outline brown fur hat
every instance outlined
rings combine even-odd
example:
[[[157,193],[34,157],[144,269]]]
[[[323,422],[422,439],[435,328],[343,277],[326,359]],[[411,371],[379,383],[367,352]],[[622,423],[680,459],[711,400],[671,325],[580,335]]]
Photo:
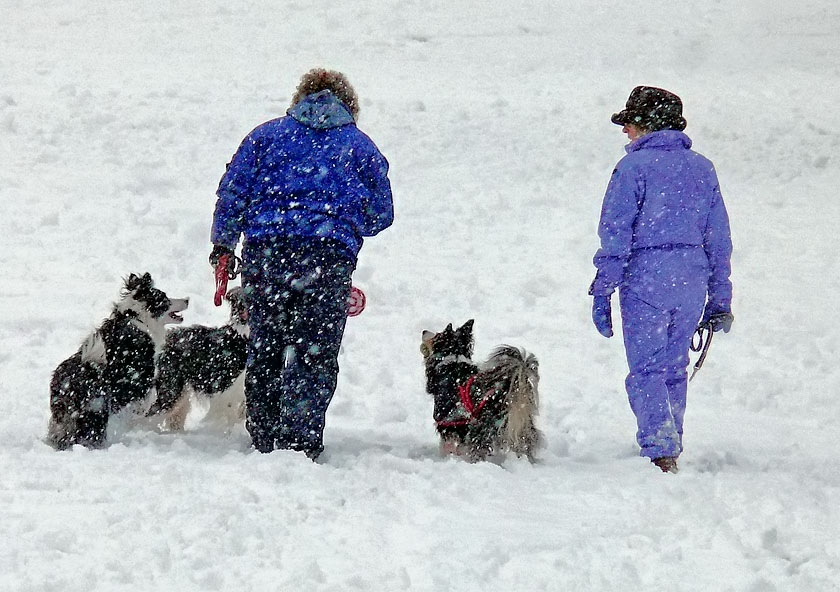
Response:
[[[295,105],[307,96],[325,90],[329,90],[334,94],[348,107],[354,120],[357,120],[359,109],[359,102],[357,93],[343,73],[316,67],[304,74],[301,79],[292,98],[291,107]]]

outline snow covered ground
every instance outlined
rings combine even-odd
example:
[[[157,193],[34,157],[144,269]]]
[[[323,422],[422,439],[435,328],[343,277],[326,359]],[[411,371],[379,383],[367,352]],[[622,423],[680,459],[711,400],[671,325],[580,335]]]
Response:
[[[840,374],[835,299],[840,287],[837,232],[840,77],[840,10],[832,0],[725,0],[697,3],[423,1],[289,2],[5,0],[0,9],[0,271],[0,586],[2,591],[537,591],[645,590],[779,592],[840,590]],[[252,453],[244,428],[227,435],[210,430],[196,415],[181,436],[115,425],[109,449],[58,453],[45,446],[50,372],[108,312],[125,274],[150,271],[169,294],[192,298],[187,322],[221,324],[225,312],[213,307],[208,235],[216,185],[239,141],[255,125],[284,112],[300,74],[316,65],[346,71],[362,98],[360,125],[390,160],[398,221],[364,247],[354,282],[368,293],[368,310],[348,323],[338,390],[329,414],[323,465],[291,453]],[[605,341],[590,324],[588,288],[601,196],[626,139],[609,120],[635,84],[660,85],[681,94],[695,147],[716,162],[733,225],[734,332],[716,340],[706,365],[690,388],[682,471],[668,476],[636,456],[634,420],[622,389],[625,367],[620,335]],[[541,359],[542,426],[549,442],[539,465],[510,459],[501,466],[439,459],[419,351],[420,332],[475,318],[478,357],[504,341],[527,347]]]

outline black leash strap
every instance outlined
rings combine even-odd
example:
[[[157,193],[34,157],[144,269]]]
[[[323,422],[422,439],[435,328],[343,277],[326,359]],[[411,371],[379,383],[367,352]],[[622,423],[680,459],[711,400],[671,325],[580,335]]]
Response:
[[[704,362],[710,347],[714,333],[709,323],[699,326],[692,340],[690,347],[691,351],[696,352],[701,352],[700,356],[693,367],[693,371],[689,379],[689,383],[693,379],[702,366]]]
[[[242,263],[242,259],[234,254],[232,257],[232,263],[228,263],[228,279],[232,280],[237,278],[241,271]]]

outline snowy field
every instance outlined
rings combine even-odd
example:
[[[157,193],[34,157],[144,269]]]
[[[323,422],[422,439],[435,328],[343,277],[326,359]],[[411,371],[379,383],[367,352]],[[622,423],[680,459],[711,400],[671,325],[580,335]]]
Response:
[[[840,130],[840,9],[834,0],[722,0],[700,3],[403,1],[297,2],[2,0],[0,11],[0,270],[0,591],[146,591],[672,591],[817,592],[840,590],[840,350],[837,327]],[[221,324],[226,313],[213,307],[208,235],[218,179],[243,136],[257,124],[284,113],[300,74],[316,65],[345,71],[361,95],[360,124],[390,161],[396,211],[395,226],[365,244],[354,280],[368,295],[368,310],[348,322],[337,392],[329,412],[323,464],[292,453],[255,454],[243,427],[224,435],[191,416],[185,434],[114,424],[108,449],[55,452],[45,444],[50,373],[107,314],[127,273],[149,271],[170,295],[192,298],[186,322]],[[694,147],[715,161],[732,221],[735,328],[715,341],[705,366],[690,388],[681,472],[665,475],[636,454],[635,423],[622,386],[626,369],[620,335],[606,341],[591,325],[588,290],[602,193],[627,140],[609,120],[636,84],[660,85],[682,95]],[[419,348],[420,332],[474,318],[478,358],[503,341],[526,347],[541,359],[542,427],[549,441],[540,463],[471,464],[438,457]]]

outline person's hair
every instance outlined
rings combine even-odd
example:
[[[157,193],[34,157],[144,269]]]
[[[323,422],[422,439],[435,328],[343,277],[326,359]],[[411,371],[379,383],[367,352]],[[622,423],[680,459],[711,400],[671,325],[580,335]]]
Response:
[[[307,96],[325,90],[329,90],[348,107],[354,120],[356,120],[359,112],[359,102],[357,93],[343,73],[316,67],[304,74],[301,79],[292,98],[291,105],[295,105]]]
[[[650,133],[657,130],[652,130],[651,128],[639,123],[629,122],[624,125],[632,125],[637,128],[642,136]]]

